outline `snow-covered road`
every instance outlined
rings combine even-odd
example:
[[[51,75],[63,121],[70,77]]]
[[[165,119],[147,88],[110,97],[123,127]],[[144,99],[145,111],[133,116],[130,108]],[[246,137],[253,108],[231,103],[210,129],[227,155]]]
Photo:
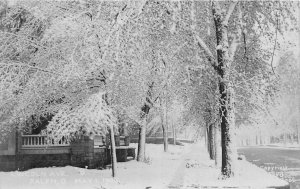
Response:
[[[265,146],[261,146],[259,147],[245,147],[238,150],[240,154],[244,154],[248,161],[252,162],[258,166],[277,176],[282,178],[290,182],[291,189],[296,189],[300,188],[300,151],[299,147],[297,148],[291,148],[275,146],[271,147]]]

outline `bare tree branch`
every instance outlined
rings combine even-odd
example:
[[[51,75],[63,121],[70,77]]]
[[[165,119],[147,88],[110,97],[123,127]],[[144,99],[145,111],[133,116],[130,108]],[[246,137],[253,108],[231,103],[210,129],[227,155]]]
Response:
[[[230,45],[229,50],[229,54],[231,61],[233,61],[235,53],[236,53],[237,48],[239,44],[239,38],[242,37],[243,29],[243,25],[242,18],[243,20],[242,14],[242,12],[239,5],[238,9],[239,13],[238,19],[239,17],[239,23],[240,25],[238,29],[237,30],[237,34],[233,36],[233,39]],[[237,2],[232,2],[227,13],[225,20],[226,24],[228,24],[229,19],[232,12],[236,6]]]
[[[16,62],[12,63],[0,63],[0,66],[24,66],[34,69],[44,72],[53,74],[58,75],[60,75],[56,73],[48,70],[46,70],[42,68],[36,66],[32,66],[25,63],[19,62]]]
[[[205,52],[208,57],[208,59],[211,63],[214,68],[217,67],[217,62],[211,51],[206,44],[200,37],[196,35],[196,37],[199,47],[201,47]]]
[[[279,22],[277,17],[276,21],[275,36],[275,40],[272,54],[271,65],[272,71],[274,74],[275,75],[276,75],[273,65],[273,61],[276,48],[277,43],[277,39],[278,27],[278,22]]]
[[[234,0],[236,1],[231,2],[231,3],[224,19],[223,22],[224,25],[227,26],[229,21],[230,17],[232,14],[238,2],[239,1]]]
[[[10,32],[0,31],[0,33],[4,34],[3,35],[7,34],[5,35],[9,35],[17,37],[22,40],[26,41],[34,45],[35,46],[46,49],[50,48],[45,46],[44,46],[33,40],[31,40],[27,38],[29,36],[23,36],[15,34]]]

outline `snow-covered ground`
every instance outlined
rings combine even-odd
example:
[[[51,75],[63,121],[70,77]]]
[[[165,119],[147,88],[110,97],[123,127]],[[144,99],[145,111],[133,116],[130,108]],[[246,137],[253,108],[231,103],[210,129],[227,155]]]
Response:
[[[222,186],[239,186],[240,189],[243,186],[252,186],[252,188],[257,188],[269,186],[283,185],[288,184],[274,176],[270,175],[265,171],[243,160],[239,161],[240,165],[238,171],[237,177],[227,180],[218,180],[220,169],[214,166],[214,162],[209,160],[207,153],[202,144],[187,144],[184,146],[179,146],[169,145],[169,153],[163,153],[163,145],[155,144],[146,144],[147,157],[149,158],[147,163],[140,163],[134,160],[122,163],[118,163],[117,175],[116,179],[111,178],[111,169],[101,170],[94,170],[78,168],[69,166],[65,167],[37,168],[22,172],[0,172],[0,189],[12,189],[16,188],[21,189],[35,189],[51,188],[60,189],[64,188],[105,189],[117,189],[121,188],[138,189],[152,188],[150,189],[179,188],[194,188]]]
[[[245,160],[238,160],[237,165],[237,172],[235,177],[228,179],[224,180],[220,179],[220,168],[218,168],[214,165],[214,161],[210,160],[209,159],[205,149],[199,146],[197,147],[201,150],[190,153],[188,159],[195,161],[197,162],[193,164],[199,165],[194,168],[185,168],[184,179],[184,183],[183,188],[207,188],[230,187],[253,189],[273,187],[280,186],[284,186],[288,185],[288,183],[268,173],[264,170],[250,163]]]

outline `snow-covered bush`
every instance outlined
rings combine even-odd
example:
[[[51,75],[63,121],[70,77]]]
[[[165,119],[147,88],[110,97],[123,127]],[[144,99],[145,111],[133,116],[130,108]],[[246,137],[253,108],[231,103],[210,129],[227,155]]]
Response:
[[[92,136],[96,134],[99,135],[104,135],[108,132],[108,128],[117,128],[117,118],[115,117],[114,112],[107,104],[104,99],[104,93],[97,93],[90,96],[86,101],[86,102],[75,107],[66,106],[59,111],[53,118],[47,127],[43,132],[49,136],[50,138],[54,138],[55,140],[59,140],[63,137],[69,140],[75,137],[82,135],[87,135]]]

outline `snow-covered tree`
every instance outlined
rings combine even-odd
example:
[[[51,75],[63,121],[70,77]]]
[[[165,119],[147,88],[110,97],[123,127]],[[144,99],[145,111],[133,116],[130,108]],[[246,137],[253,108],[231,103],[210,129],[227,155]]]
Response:
[[[209,21],[208,28],[213,27],[214,31],[214,37],[216,42],[213,48],[206,43],[207,37],[202,34],[195,33],[199,46],[206,54],[208,59],[218,75],[218,80],[220,108],[220,118],[222,142],[222,173],[224,178],[233,176],[236,159],[235,140],[235,116],[236,112],[235,105],[236,93],[234,80],[233,78],[236,74],[233,69],[235,62],[240,61],[240,56],[246,56],[252,52],[247,51],[248,43],[257,39],[270,43],[276,41],[277,31],[284,28],[279,26],[279,22],[283,24],[283,20],[289,20],[291,28],[295,28],[297,21],[295,14],[295,3],[289,2],[271,2],[257,1],[253,2],[231,1],[210,1],[212,2],[202,3],[200,8],[206,7],[213,13],[207,15]],[[272,55],[272,48],[268,46],[264,46],[259,57],[263,58],[264,62],[268,62]],[[243,48],[245,53],[240,53]],[[269,65],[272,66],[272,59]],[[289,25],[285,23],[285,26]]]

